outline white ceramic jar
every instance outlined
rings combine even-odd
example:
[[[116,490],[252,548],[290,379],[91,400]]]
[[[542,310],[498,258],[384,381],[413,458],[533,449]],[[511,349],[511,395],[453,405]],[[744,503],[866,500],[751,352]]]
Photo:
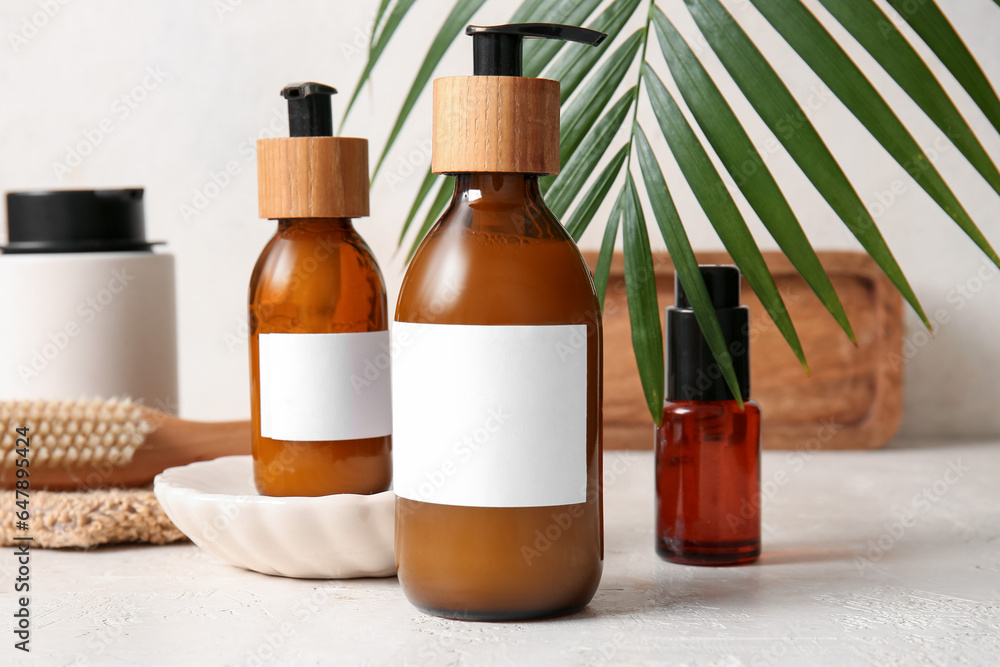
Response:
[[[0,400],[62,399],[127,397],[164,412],[177,413],[178,393],[174,259],[145,240],[142,189],[18,192],[7,194],[8,240],[0,260]]]

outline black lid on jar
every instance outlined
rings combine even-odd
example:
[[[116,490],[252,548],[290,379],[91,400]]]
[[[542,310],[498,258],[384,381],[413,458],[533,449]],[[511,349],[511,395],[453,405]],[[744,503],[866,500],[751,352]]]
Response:
[[[10,254],[136,251],[150,251],[154,244],[145,239],[143,188],[108,190],[78,190],[10,192],[6,194],[7,211],[8,245],[0,248],[2,252]]]

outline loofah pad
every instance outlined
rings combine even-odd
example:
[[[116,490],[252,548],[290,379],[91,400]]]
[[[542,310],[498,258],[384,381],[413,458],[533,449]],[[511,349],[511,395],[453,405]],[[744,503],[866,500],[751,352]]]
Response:
[[[46,548],[81,547],[86,548],[100,545],[132,542],[156,544],[165,544],[187,539],[166,516],[152,491],[147,488],[137,489],[110,489],[80,492],[32,491],[30,498],[30,533],[15,530],[15,491],[0,491],[0,546],[14,545],[13,537],[30,534],[33,538],[30,546]]]
[[[121,400],[106,400],[20,401],[0,402],[0,453],[3,468],[12,468],[15,464],[16,428],[29,426],[32,466],[69,468],[100,464],[123,466],[130,462],[136,450],[156,427],[146,419],[142,408],[127,399]]]

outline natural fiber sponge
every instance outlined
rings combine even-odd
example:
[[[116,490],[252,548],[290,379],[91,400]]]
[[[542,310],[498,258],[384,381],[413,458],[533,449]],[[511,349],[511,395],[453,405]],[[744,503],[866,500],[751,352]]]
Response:
[[[162,510],[151,489],[111,489],[76,492],[48,491],[30,491],[30,532],[17,530],[15,524],[15,491],[0,491],[0,544],[7,547],[15,544],[13,537],[32,536],[31,546],[47,548],[80,547],[87,548],[106,544],[129,543],[165,544],[186,539]]]

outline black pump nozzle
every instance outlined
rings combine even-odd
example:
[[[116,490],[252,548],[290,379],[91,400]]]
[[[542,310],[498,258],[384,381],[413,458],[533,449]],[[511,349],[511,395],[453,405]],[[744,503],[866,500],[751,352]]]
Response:
[[[666,309],[666,398],[670,400],[721,401],[734,399],[705,338],[686,292],[680,282],[678,273],[675,285],[675,305]],[[721,265],[700,265],[700,271],[716,314],[732,363],[742,398],[750,398],[749,309],[740,303],[741,275],[737,266]]]
[[[289,131],[291,137],[333,136],[333,126],[331,104],[331,96],[337,93],[337,90],[327,85],[313,82],[289,84],[282,89],[281,94],[288,102]]]
[[[576,26],[544,23],[521,23],[491,26],[468,25],[465,32],[473,38],[474,75],[499,76],[522,76],[522,37],[557,39],[597,46],[608,36],[604,33]]]

